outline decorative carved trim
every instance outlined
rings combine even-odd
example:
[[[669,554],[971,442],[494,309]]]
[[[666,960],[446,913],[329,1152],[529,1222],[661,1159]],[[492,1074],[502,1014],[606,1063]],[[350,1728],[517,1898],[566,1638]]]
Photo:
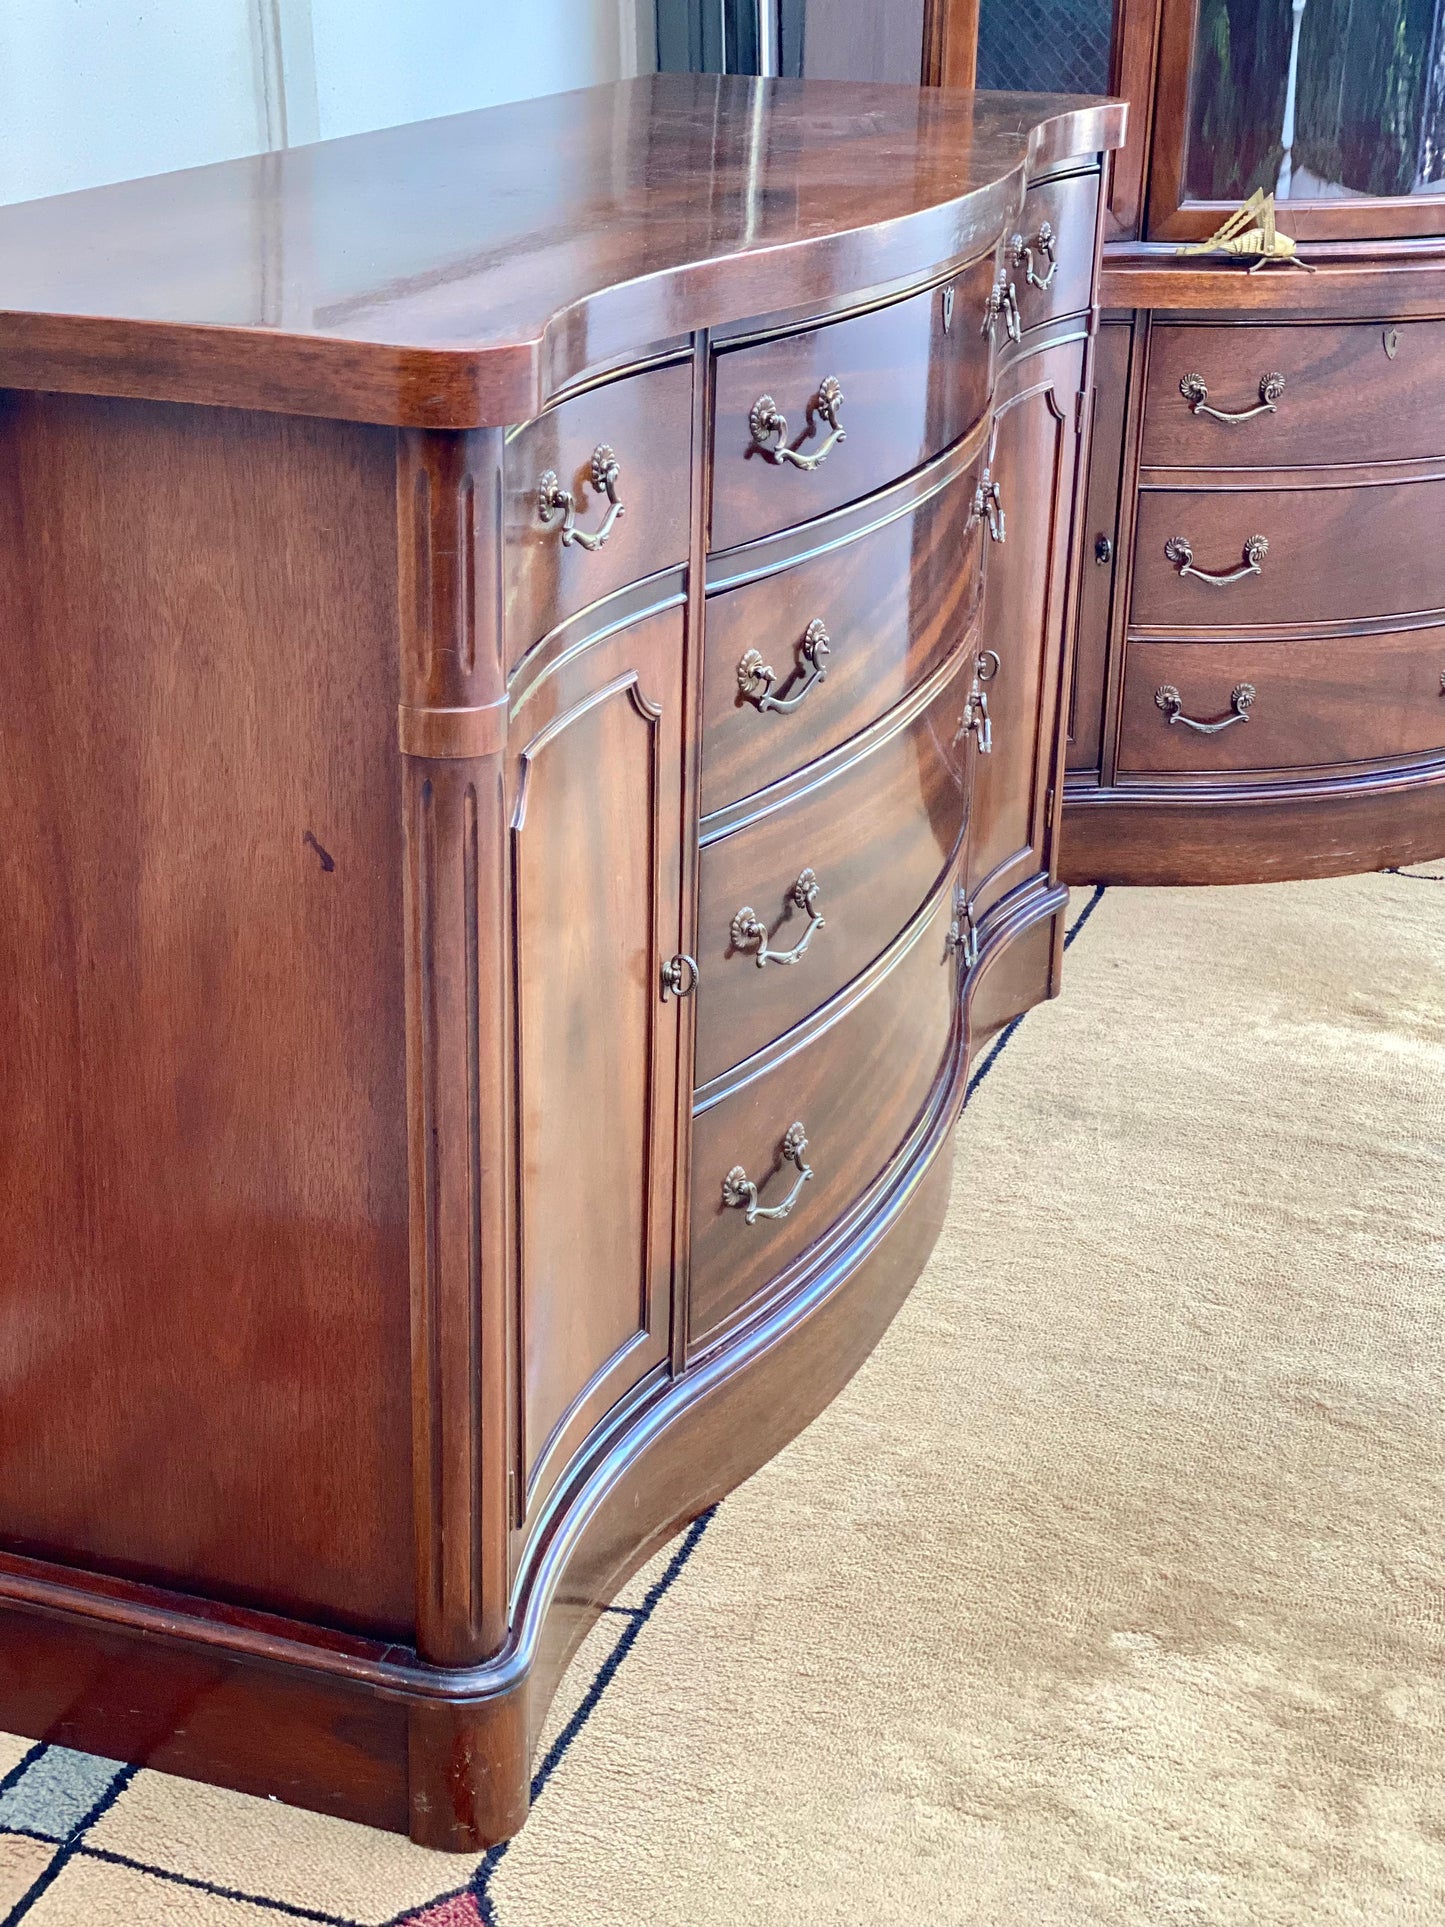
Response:
[[[496,703],[458,708],[413,708],[401,703],[398,712],[398,742],[401,754],[423,758],[452,759],[490,756],[502,751],[507,735],[507,702],[505,698]]]
[[[399,744],[402,774],[412,1317],[413,1453],[417,1575],[417,1651],[424,1659],[452,1667],[482,1660],[504,1638],[507,1559],[505,1465],[508,1384],[505,1345],[481,1337],[506,1330],[506,1012],[503,992],[506,876],[502,762],[507,722],[500,627],[500,434],[410,432],[398,437]]]

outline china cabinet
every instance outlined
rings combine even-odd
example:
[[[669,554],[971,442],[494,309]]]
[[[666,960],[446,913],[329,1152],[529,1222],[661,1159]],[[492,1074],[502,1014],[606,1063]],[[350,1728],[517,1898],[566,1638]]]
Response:
[[[1068,879],[1152,883],[1234,881],[1363,870],[1440,854],[1445,838],[1445,426],[1445,7],[1433,0],[1060,0],[982,0],[979,85],[1105,85],[1131,101],[1129,136],[1113,167],[1094,378],[1085,578],[1080,586],[1062,865]],[[1178,250],[1203,242],[1254,191],[1274,195],[1277,221],[1312,271]]]

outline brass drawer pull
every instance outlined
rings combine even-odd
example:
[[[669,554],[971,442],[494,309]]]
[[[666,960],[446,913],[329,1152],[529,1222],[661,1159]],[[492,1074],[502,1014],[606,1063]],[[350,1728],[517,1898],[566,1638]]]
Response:
[[[1002,545],[1006,539],[1006,527],[1001,492],[998,482],[991,478],[990,470],[985,467],[981,482],[976,488],[971,509],[970,524],[986,519],[991,540]]]
[[[594,534],[575,527],[576,501],[572,491],[562,488],[555,470],[547,470],[538,484],[538,505],[541,523],[550,527],[560,514],[562,518],[560,537],[563,547],[570,547],[574,542],[589,552],[598,550],[607,542],[618,519],[626,510],[618,498],[619,462],[610,446],[601,443],[594,451],[591,459],[590,472],[593,489],[599,495],[606,494],[609,504],[603,523]]]
[[[679,953],[663,963],[661,967],[661,988],[664,1001],[669,994],[680,999],[695,992],[699,978],[699,972],[696,960],[686,953]]]
[[[981,332],[993,341],[995,337],[995,326],[999,315],[1003,314],[1007,338],[1014,343],[1021,341],[1021,324],[1016,290],[1006,271],[1001,271],[986,301]]]
[[[745,1168],[739,1165],[729,1170],[722,1183],[722,1196],[725,1207],[745,1207],[746,1221],[750,1226],[759,1219],[783,1219],[790,1215],[796,1204],[804,1184],[812,1178],[814,1172],[804,1160],[808,1142],[803,1124],[795,1121],[781,1141],[778,1169],[785,1163],[792,1163],[798,1171],[798,1176],[788,1196],[775,1207],[761,1207],[758,1201],[760,1187],[749,1180]]]
[[[801,960],[816,932],[825,927],[825,920],[817,907],[820,886],[813,869],[803,870],[787,892],[785,901],[805,911],[810,919],[808,925],[798,942],[788,952],[770,949],[771,934],[750,906],[745,906],[734,916],[730,928],[733,947],[740,952],[754,950],[756,967],[762,968],[771,963],[789,967]]]
[[[1183,714],[1181,693],[1172,685],[1161,686],[1155,693],[1155,704],[1164,712],[1169,725],[1181,724],[1200,733],[1212,734],[1249,720],[1249,712],[1256,699],[1256,689],[1251,683],[1239,683],[1233,690],[1231,696],[1231,713],[1215,721],[1202,721]]]
[[[831,375],[822,382],[807,408],[807,433],[811,433],[816,419],[821,418],[832,431],[824,445],[813,455],[803,455],[787,443],[787,420],[770,395],[762,395],[753,405],[748,417],[754,449],[774,464],[788,463],[809,472],[820,466],[835,446],[846,439],[846,432],[839,422],[838,414],[844,399],[839,381]]]
[[[1168,560],[1177,565],[1180,578],[1192,576],[1212,586],[1227,586],[1261,573],[1261,563],[1268,551],[1268,539],[1262,535],[1252,535],[1243,545],[1243,559],[1241,565],[1221,575],[1194,567],[1192,547],[1186,538],[1173,537],[1166,541],[1164,552]]]
[[[817,618],[810,622],[798,646],[800,666],[806,664],[807,672],[793,695],[785,698],[771,693],[777,674],[757,649],[749,649],[740,660],[737,669],[737,680],[741,697],[754,703],[759,711],[790,714],[797,710],[812,688],[826,678],[827,671],[823,660],[830,652],[831,639],[824,623]]]
[[[1012,237],[1011,245],[1014,267],[1025,267],[1026,282],[1030,286],[1043,290],[1050,286],[1057,269],[1056,236],[1051,224],[1045,220],[1040,226],[1033,245],[1027,244],[1020,232]],[[1036,273],[1034,262],[1034,248],[1049,262],[1046,274]]]
[[[954,915],[945,940],[945,948],[948,953],[958,955],[965,969],[972,969],[978,961],[979,945],[976,914],[963,886],[956,883],[954,890],[953,907]]]
[[[1196,415],[1207,415],[1218,421],[1228,424],[1242,423],[1262,414],[1276,412],[1277,403],[1285,388],[1285,378],[1278,371],[1262,375],[1259,384],[1259,404],[1238,412],[1223,411],[1208,404],[1208,387],[1197,373],[1186,374],[1179,383],[1181,394],[1191,406],[1191,412]]]
[[[971,731],[978,736],[978,754],[990,754],[992,749],[992,726],[986,690],[983,685],[993,680],[1001,667],[999,655],[991,649],[985,649],[977,654],[974,678],[965,705],[955,742],[963,740]]]

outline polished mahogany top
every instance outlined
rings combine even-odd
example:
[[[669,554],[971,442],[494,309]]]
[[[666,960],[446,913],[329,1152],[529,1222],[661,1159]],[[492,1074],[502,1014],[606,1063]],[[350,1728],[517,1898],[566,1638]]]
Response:
[[[455,428],[523,421],[578,375],[686,332],[903,281],[989,246],[1020,204],[1025,177],[1063,156],[1111,148],[1123,138],[1124,106],[1077,97],[967,93],[865,84],[669,73],[0,208],[0,385],[226,404],[394,424]]]

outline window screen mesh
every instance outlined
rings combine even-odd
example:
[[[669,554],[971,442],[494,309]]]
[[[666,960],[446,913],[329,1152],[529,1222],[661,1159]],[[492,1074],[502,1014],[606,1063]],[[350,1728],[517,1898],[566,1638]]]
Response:
[[[1103,94],[1108,92],[1113,0],[983,0],[979,27],[977,86],[990,89]]]

